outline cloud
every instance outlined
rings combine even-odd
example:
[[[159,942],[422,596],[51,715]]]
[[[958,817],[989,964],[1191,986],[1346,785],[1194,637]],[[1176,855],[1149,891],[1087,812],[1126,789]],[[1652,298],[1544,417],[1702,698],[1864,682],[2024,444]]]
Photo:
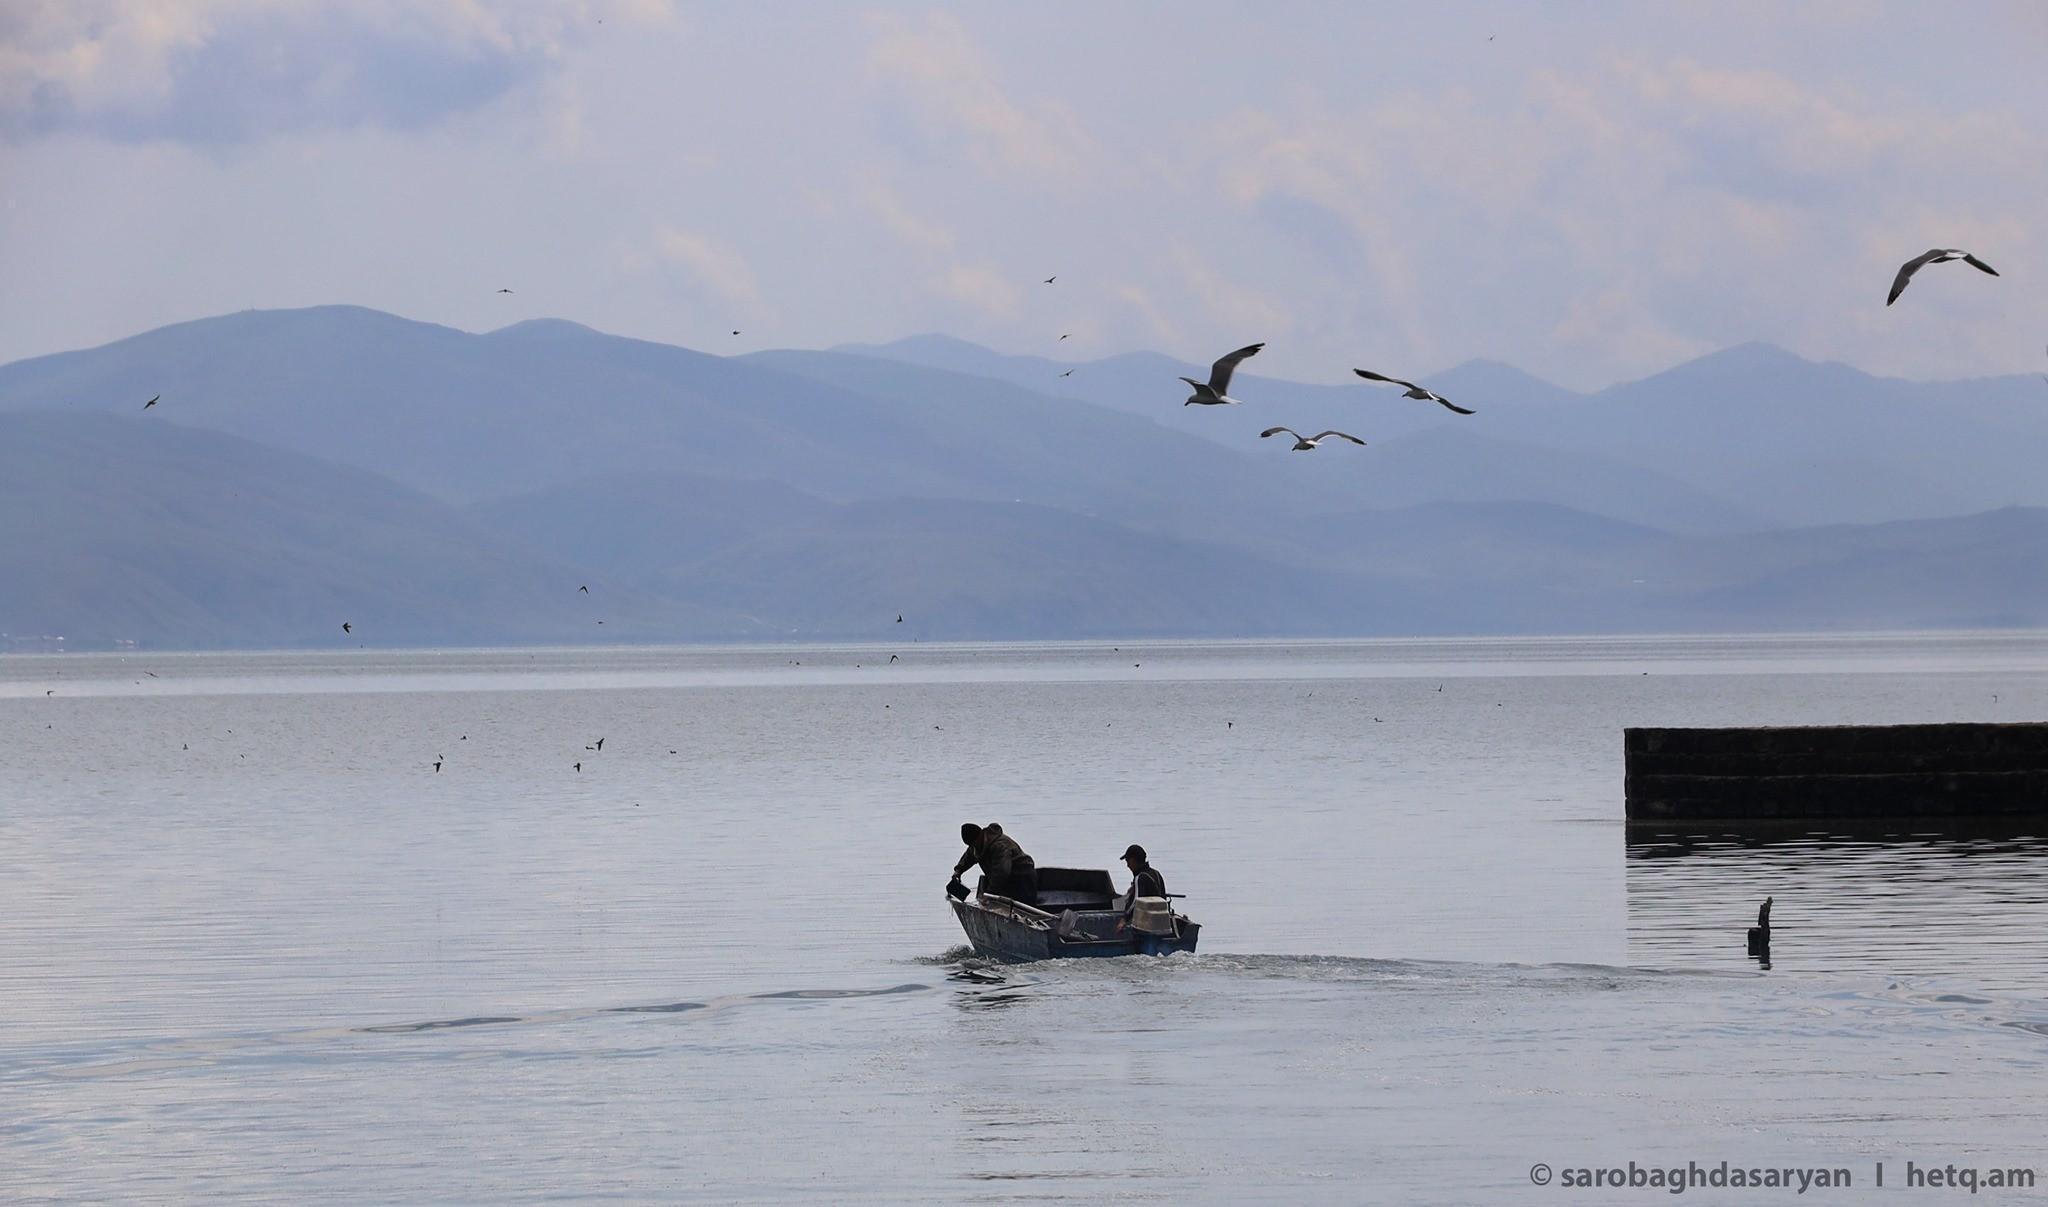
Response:
[[[865,189],[862,196],[871,212],[879,219],[886,230],[905,246],[930,255],[950,256],[957,241],[951,228],[916,215],[892,188],[875,181]]]
[[[1163,342],[1166,346],[1177,346],[1183,342],[1183,336],[1177,325],[1162,310],[1148,291],[1136,284],[1125,284],[1111,288],[1110,294],[1142,322],[1150,338]]]
[[[583,3],[555,0],[515,3],[490,0],[307,2],[303,0],[13,0],[0,17],[0,136],[17,139],[79,130],[115,140],[233,144],[293,130],[369,126],[413,130],[478,107],[547,72],[594,21]]]
[[[1323,109],[1311,100],[1232,113],[1189,144],[1212,149],[1201,170],[1249,223],[1274,231],[1243,272],[1249,287],[1266,283],[1257,262],[1283,256],[1296,291],[1322,300],[1298,314],[1339,316],[1329,331],[1366,330],[1424,361],[1491,352],[1489,341],[1545,350],[1519,360],[1572,380],[1568,362],[1599,363],[1603,375],[1655,371],[1684,356],[1750,338],[1778,339],[1813,353],[1881,363],[1893,349],[1834,316],[1881,287],[1898,260],[1936,242],[2014,248],[2034,243],[1995,202],[2000,195],[2036,194],[2047,180],[2048,140],[2007,109],[1944,111],[1770,70],[1707,67],[1685,58],[1606,56],[1581,71],[1533,70],[1506,103],[1455,90],[1391,92],[1358,109]],[[1222,292],[1190,275],[1191,291],[1223,315]],[[1894,246],[1889,265],[1869,254],[1872,246]],[[1491,303],[1490,298],[1517,298],[1520,311]]]
[[[972,306],[985,317],[1012,320],[1020,313],[1021,294],[1013,280],[990,264],[965,261],[957,252],[958,239],[951,227],[915,213],[894,189],[877,180],[871,182],[860,194],[870,213],[923,267],[929,289],[937,295]]]
[[[723,302],[752,309],[759,308],[762,298],[756,275],[746,258],[734,248],[705,234],[664,225],[655,232],[655,248],[661,259],[685,270],[689,276]]]
[[[955,17],[934,11],[919,22],[885,14],[873,19],[879,31],[868,58],[869,71],[898,106],[906,128],[919,134],[932,148],[963,156],[984,171],[1059,180],[1079,177],[1098,153],[1073,111],[1050,101],[1028,106],[1014,100],[996,83],[1001,71]]]
[[[988,265],[970,264],[953,264],[947,268],[939,279],[939,290],[943,295],[974,307],[986,315],[1006,319],[1016,318],[1018,311],[1019,295],[1016,285]]]
[[[2048,182],[2048,86],[2030,72],[2046,17],[1893,6],[1624,6],[1592,12],[1494,8],[1480,34],[1467,10],[1404,15],[1316,0],[1314,21],[1238,23],[1220,50],[1214,3],[1096,7],[1083,28],[1044,6],[836,5],[702,5],[659,27],[612,0],[0,0],[0,259],[17,289],[0,291],[0,357],[67,347],[214,310],[347,299],[469,326],[499,325],[505,298],[477,310],[458,282],[504,278],[526,304],[636,335],[712,318],[791,347],[945,330],[1001,348],[1068,355],[1149,346],[1204,363],[1219,349],[1270,338],[1259,373],[1316,379],[1353,361],[1422,374],[1483,355],[1580,387],[1656,371],[1693,349],[1760,339],[1881,371],[1923,376],[2034,369],[2048,296],[2048,234],[2032,213]],[[1897,308],[1882,301],[1899,261],[1936,244],[1973,247],[2006,275],[1926,276]],[[1945,36],[1973,47],[1970,71],[1932,70],[1923,51]],[[1374,45],[1370,71],[1345,47]]]

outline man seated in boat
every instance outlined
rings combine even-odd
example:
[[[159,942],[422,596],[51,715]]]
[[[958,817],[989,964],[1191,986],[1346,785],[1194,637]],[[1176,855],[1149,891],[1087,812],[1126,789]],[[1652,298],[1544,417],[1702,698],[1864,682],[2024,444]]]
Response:
[[[1131,844],[1121,857],[1134,878],[1131,887],[1118,904],[1127,920],[1134,911],[1138,899],[1145,897],[1165,897],[1166,889],[1163,874],[1149,864],[1147,854],[1141,845]],[[1120,931],[1124,928],[1124,921],[1120,920],[1116,928]]]
[[[999,823],[985,825],[962,824],[960,834],[967,847],[954,869],[948,890],[960,885],[962,873],[979,863],[982,873],[980,888],[983,893],[1002,896],[1028,904],[1036,904],[1037,884],[1035,863],[1016,841],[1005,834]]]

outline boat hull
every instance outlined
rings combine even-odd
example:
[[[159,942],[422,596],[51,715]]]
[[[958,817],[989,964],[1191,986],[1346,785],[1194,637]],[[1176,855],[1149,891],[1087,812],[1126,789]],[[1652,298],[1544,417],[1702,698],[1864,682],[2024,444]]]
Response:
[[[1160,955],[1196,951],[1200,925],[1186,918],[1176,918],[1176,935],[1158,935],[1127,929],[1114,938],[1062,937],[1046,915],[1035,916],[1000,899],[949,900],[975,953],[983,957],[1012,963],[1065,958],[1111,958],[1134,955]]]

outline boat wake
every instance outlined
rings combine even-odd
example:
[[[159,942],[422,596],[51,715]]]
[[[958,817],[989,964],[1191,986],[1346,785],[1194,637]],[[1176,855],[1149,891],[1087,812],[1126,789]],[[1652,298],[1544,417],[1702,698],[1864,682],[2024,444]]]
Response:
[[[496,1028],[571,1023],[622,1015],[692,1015],[781,1004],[804,1004],[930,993],[934,986],[921,983],[903,983],[877,988],[826,988],[798,989],[636,1005],[576,1007],[522,1014],[482,1014],[457,1017],[200,1038],[141,1040],[122,1044],[120,1057],[109,1060],[106,1046],[95,1046],[85,1053],[73,1048],[54,1050],[24,1062],[34,1073],[66,1079],[114,1077],[228,1063],[235,1059],[271,1059],[297,1045],[376,1037],[420,1035]]]

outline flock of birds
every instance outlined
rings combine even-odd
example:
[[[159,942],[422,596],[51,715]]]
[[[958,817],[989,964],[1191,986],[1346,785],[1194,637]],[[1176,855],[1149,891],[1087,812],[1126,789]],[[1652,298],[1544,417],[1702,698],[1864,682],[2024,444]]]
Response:
[[[1235,369],[1241,362],[1258,353],[1265,345],[1259,342],[1236,350],[1214,362],[1209,380],[1204,382],[1185,377],[1179,378],[1195,391],[1184,401],[1183,406],[1239,405],[1242,401],[1228,393]],[[1460,415],[1471,415],[1477,412],[1456,405],[1441,395],[1413,382],[1387,376],[1366,369],[1353,369],[1354,373],[1363,379],[1403,387],[1402,397],[1435,402]],[[1260,438],[1267,438],[1283,433],[1294,438],[1293,451],[1312,451],[1328,439],[1339,439],[1363,446],[1367,442],[1356,436],[1336,430],[1326,430],[1308,437],[1286,426],[1274,426],[1263,431]]]
[[[1243,401],[1228,394],[1237,365],[1260,352],[1265,346],[1263,342],[1236,349],[1215,361],[1207,382],[1181,377],[1193,390],[1183,406],[1239,405]],[[1966,250],[1951,248],[1933,248],[1901,265],[1889,292],[1886,305],[1895,303],[1915,274],[1928,265],[1960,260],[1988,275],[2000,276],[1990,265]],[[1419,384],[1365,369],[1353,368],[1353,373],[1366,381],[1401,387],[1401,397],[1437,403],[1456,415],[1467,416],[1476,413]],[[1283,434],[1293,438],[1292,451],[1312,451],[1328,440],[1339,439],[1363,446],[1367,441],[1348,433],[1329,429],[1308,437],[1286,426],[1273,426],[1261,432],[1261,439]],[[1059,376],[1071,376],[1071,368]]]

